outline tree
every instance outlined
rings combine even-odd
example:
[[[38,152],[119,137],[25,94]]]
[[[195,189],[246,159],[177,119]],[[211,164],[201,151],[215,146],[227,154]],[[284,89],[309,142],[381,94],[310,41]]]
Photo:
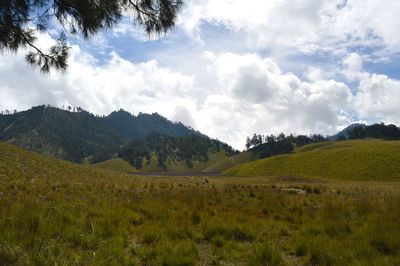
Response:
[[[248,136],[246,139],[246,145],[245,143],[246,150],[250,149],[251,145],[252,147],[251,140]]]
[[[9,0],[0,2],[0,51],[9,50],[15,52],[24,47],[30,47],[31,51],[26,54],[26,61],[31,64],[39,66],[42,72],[49,72],[51,68],[66,70],[69,51],[67,40],[68,34],[81,36],[86,39],[103,29],[111,29],[122,20],[125,14],[131,14],[134,24],[143,26],[146,32],[150,36],[164,33],[173,28],[177,15],[183,4],[182,0],[58,0]],[[58,42],[47,51],[35,45],[38,33],[48,31],[55,23],[63,29],[59,34]]]

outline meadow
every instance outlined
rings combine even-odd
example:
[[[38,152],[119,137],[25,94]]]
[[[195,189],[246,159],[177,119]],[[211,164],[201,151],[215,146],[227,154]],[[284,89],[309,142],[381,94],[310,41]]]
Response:
[[[289,176],[251,177],[148,177],[132,176],[68,163],[43,156],[0,143],[0,265],[7,265],[341,265],[400,265],[400,182],[373,182],[347,181]]]

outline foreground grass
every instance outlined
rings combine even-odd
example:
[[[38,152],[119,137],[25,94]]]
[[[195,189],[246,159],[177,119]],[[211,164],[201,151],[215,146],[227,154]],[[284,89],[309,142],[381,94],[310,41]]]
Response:
[[[0,265],[216,265],[398,265],[400,261],[400,188],[398,183],[321,182],[314,179],[288,178],[284,179],[264,178],[217,178],[207,179],[198,177],[142,178],[104,172],[77,166],[29,153],[0,144]]]
[[[347,180],[378,181],[400,181],[400,141],[364,140],[331,142],[314,144],[305,146],[297,150],[293,154],[276,156],[256,161],[235,166],[225,171],[225,174],[231,176],[293,176],[314,177]]]

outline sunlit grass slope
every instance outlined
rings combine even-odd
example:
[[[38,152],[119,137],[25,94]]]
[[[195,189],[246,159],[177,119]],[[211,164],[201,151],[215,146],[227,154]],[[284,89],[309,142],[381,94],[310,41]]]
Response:
[[[138,170],[126,161],[120,158],[114,158],[109,160],[94,164],[93,166],[98,168],[106,170],[117,171],[127,173],[131,173],[138,172]]]
[[[259,156],[258,154],[251,151],[245,151],[241,153],[233,156],[229,156],[221,157],[211,160],[209,166],[204,169],[203,171],[207,172],[219,172],[234,166],[238,164],[244,163],[256,160],[260,157]]]
[[[82,179],[90,177],[106,176],[107,172],[102,170],[98,170],[88,166],[80,165],[60,160],[16,147],[11,145],[0,142],[0,175],[4,178],[28,178],[33,180],[36,178],[66,178],[64,179],[73,178],[78,178]]]
[[[314,144],[308,145],[296,150],[294,154],[276,156],[244,164],[238,165],[223,172],[227,175],[238,176],[299,176],[349,180],[376,180],[389,181],[400,180],[400,141],[362,140],[353,141],[333,142]]]
[[[194,172],[220,172],[239,163],[249,162],[258,158],[257,155],[250,152],[246,152],[233,156],[229,156],[223,151],[212,153],[210,153],[208,161],[204,162],[198,161],[193,161],[193,167],[188,167],[185,161],[169,161],[167,160],[165,169],[157,165],[157,156],[153,156],[148,162],[145,158],[143,161],[143,166],[141,169],[137,169],[126,161],[119,158],[116,158],[92,165],[95,167],[107,170],[116,171],[127,173],[138,172],[146,173],[157,172],[173,172],[178,173],[187,172],[185,173]]]

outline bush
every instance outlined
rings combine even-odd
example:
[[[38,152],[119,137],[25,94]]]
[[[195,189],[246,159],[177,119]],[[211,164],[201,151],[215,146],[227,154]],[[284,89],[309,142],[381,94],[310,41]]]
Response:
[[[267,243],[263,244],[257,245],[250,256],[249,260],[248,265],[253,266],[265,265],[268,266],[278,266],[285,265],[284,261],[281,255],[277,252],[275,248],[271,247],[271,245]]]
[[[0,243],[0,265],[10,265],[17,264],[17,263],[22,252],[20,248],[19,247],[7,244]]]
[[[196,225],[200,223],[201,222],[201,218],[200,214],[196,211],[192,213],[192,221],[194,225]]]
[[[148,228],[143,228],[141,232],[142,238],[142,243],[149,245],[157,243],[161,238],[163,234],[160,230],[155,227],[146,227]]]
[[[351,234],[351,229],[347,224],[335,223],[329,223],[325,228],[325,233],[329,236],[333,238],[342,238],[346,237]]]
[[[296,256],[301,257],[305,256],[307,252],[307,246],[305,241],[301,241],[297,243],[295,252]]]
[[[179,243],[167,243],[165,246],[161,247],[162,251],[162,265],[167,266],[187,266],[194,265],[197,259],[198,250],[196,246],[191,242],[181,242]]]
[[[334,265],[334,261],[332,256],[324,251],[316,248],[312,248],[314,249],[311,249],[308,261],[310,265],[325,265],[327,266]]]

